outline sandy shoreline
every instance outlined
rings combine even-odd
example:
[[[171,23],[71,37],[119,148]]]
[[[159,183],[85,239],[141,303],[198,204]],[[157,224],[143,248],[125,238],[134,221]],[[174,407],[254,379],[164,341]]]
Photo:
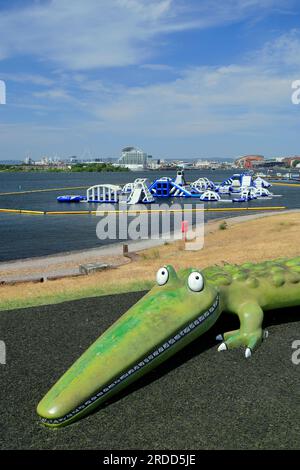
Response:
[[[101,263],[116,267],[129,263],[129,259],[123,256],[123,245],[128,243],[129,252],[139,252],[161,246],[165,244],[165,240],[161,239],[148,239],[150,240],[128,241],[117,242],[109,245],[83,250],[79,250],[40,257],[9,261],[0,263],[0,283],[9,282],[19,282],[58,277],[75,276],[80,274],[79,266],[83,264],[94,263]],[[300,209],[293,209],[295,210],[281,211],[270,213],[260,213],[214,219],[207,222],[204,229],[206,235],[212,229],[224,221],[232,226],[242,223],[257,219],[298,212],[299,213]],[[172,243],[171,239],[168,243]]]

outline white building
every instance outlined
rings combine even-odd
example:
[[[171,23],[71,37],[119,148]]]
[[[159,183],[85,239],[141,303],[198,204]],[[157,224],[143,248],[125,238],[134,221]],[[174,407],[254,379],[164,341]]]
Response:
[[[35,163],[32,159],[31,157],[27,156],[24,161],[25,164],[28,165],[34,165]]]
[[[156,170],[160,168],[161,167],[161,163],[160,159],[156,159],[148,158],[147,163],[147,168],[152,170]]]
[[[50,161],[50,159],[46,156],[42,156],[40,160],[35,163],[38,165],[49,165]]]
[[[147,158],[148,158],[147,154],[140,149],[133,147],[126,147],[122,150],[122,154],[121,157],[118,162],[118,166],[126,167],[131,170],[138,170],[145,169],[147,166]]]
[[[210,167],[211,163],[209,160],[198,160],[195,165],[196,168],[202,168],[206,169]]]

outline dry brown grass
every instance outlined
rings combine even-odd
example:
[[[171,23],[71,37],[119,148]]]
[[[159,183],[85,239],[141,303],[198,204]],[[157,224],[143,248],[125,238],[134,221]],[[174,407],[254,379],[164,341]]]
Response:
[[[41,284],[34,284],[28,283],[21,286],[0,286],[0,308],[12,308],[18,306],[32,305],[55,302],[94,295],[102,295],[106,293],[119,292],[148,287],[154,278],[156,270],[164,264],[171,264],[177,269],[191,266],[203,268],[212,264],[220,264],[227,262],[239,264],[248,261],[257,262],[278,257],[292,257],[300,254],[299,240],[300,230],[300,215],[296,213],[286,213],[238,223],[227,220],[227,230],[219,230],[220,220],[207,224],[204,249],[197,251],[183,251],[181,241],[168,244],[142,252],[138,260],[115,269],[78,278],[68,278],[57,281],[51,281]]]

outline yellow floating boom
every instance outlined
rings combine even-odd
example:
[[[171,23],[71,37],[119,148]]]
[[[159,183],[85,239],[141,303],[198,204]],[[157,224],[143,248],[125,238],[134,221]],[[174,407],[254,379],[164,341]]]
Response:
[[[6,192],[0,193],[0,197],[1,196],[18,195],[35,193],[46,192],[65,191],[81,189],[85,189],[89,187],[88,185],[84,186],[71,187],[55,188],[51,188],[41,189],[29,190],[10,192]]]
[[[151,210],[143,209],[119,210],[107,210],[99,208],[98,210],[72,211],[37,211],[33,210],[13,209],[0,208],[0,213],[28,214],[31,215],[96,215],[101,213],[108,214],[121,214],[148,213],[146,214],[155,213],[161,213],[168,212],[172,213],[181,212],[225,212],[248,211],[272,211],[283,210],[288,209],[284,206],[260,206],[256,207],[216,208],[197,208],[185,209],[184,207],[181,209],[155,209]]]
[[[300,182],[299,184],[295,183],[274,183],[273,181],[272,185],[275,186],[281,186],[296,187],[300,188]]]
[[[43,215],[46,213],[43,211],[25,210],[21,209],[9,209],[1,208],[0,211],[0,213],[13,213],[24,214],[39,215]]]

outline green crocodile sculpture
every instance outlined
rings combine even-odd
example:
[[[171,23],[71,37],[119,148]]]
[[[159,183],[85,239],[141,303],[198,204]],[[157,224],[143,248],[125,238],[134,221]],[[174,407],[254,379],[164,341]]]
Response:
[[[219,335],[216,339],[222,341],[218,351],[244,346],[245,350],[245,357],[249,358],[254,350],[267,335],[262,329],[263,311],[300,305],[300,257],[292,259],[279,259],[258,264],[246,263],[240,266],[232,265],[216,266],[205,268],[202,272],[196,269],[185,269],[177,273],[172,266],[165,266],[158,271],[156,278],[157,284],[97,339],[50,390],[38,405],[37,411],[45,425],[56,427],[68,424],[85,415],[137,379],[164,361],[212,327],[222,312],[230,312],[237,315],[240,321],[240,329]]]

